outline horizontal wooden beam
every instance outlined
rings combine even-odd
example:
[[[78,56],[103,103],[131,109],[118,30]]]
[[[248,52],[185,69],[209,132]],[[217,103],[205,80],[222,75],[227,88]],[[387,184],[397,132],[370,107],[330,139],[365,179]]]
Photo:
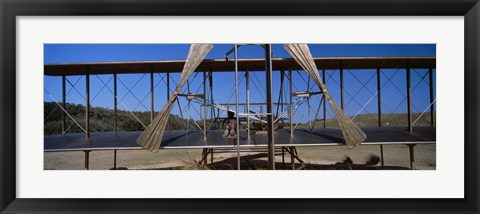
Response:
[[[150,73],[152,70],[158,73],[164,73],[169,72],[173,73],[182,71],[185,61],[183,60],[166,60],[164,61],[146,61],[124,62],[108,62],[86,63],[48,64],[44,66],[44,74],[50,76],[67,76],[91,74],[121,74]],[[411,68],[422,69],[436,68],[436,57],[351,57],[349,58],[314,58],[319,70],[325,69],[330,70],[335,69],[339,69],[341,64],[343,69],[401,69],[406,67],[408,61]],[[202,62],[198,67],[196,71],[198,72],[206,70],[214,72],[234,72],[234,60],[218,59],[209,59]],[[240,72],[248,69],[250,71],[264,71],[265,68],[264,59],[240,59],[238,64]],[[277,71],[282,70],[301,70],[301,67],[291,58],[274,58],[272,61],[273,70]],[[87,68],[91,69],[87,72]]]

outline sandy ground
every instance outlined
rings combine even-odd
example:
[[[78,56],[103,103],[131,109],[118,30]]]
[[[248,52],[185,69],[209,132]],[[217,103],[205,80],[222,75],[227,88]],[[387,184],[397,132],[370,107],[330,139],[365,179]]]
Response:
[[[379,167],[381,162],[379,162],[375,165],[367,167],[364,164],[373,156],[380,156],[380,146],[376,145],[363,145],[350,150],[343,146],[303,147],[297,147],[298,153],[301,159],[305,161],[306,165],[305,169],[325,169],[329,170],[344,169],[408,169],[410,166],[409,151],[407,146],[403,145],[392,145],[384,146],[384,162],[385,168]],[[197,163],[201,158],[202,149],[170,149],[168,150],[162,150],[157,153],[153,153],[141,150],[121,151],[117,151],[117,168],[126,169],[236,169],[236,158],[235,154],[214,154],[214,164],[207,167],[197,167]],[[85,161],[83,152],[51,152],[49,153],[44,153],[44,170],[83,170]],[[436,170],[436,145],[417,145],[415,148],[415,159],[416,169],[429,170]],[[94,151],[90,153],[90,170],[110,170],[113,166],[113,151]],[[256,153],[242,153],[242,169],[263,169],[267,167],[266,156],[254,159],[252,159],[252,155],[257,156]],[[278,169],[291,169],[290,160],[288,153],[285,157],[286,164],[282,165],[282,156],[276,156],[276,165]],[[348,156],[353,163],[341,164]],[[210,158],[208,162],[210,165]]]

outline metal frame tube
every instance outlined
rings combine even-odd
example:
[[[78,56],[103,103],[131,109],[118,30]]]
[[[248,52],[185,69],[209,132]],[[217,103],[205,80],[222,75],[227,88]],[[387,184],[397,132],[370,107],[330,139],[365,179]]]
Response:
[[[272,86],[272,67],[271,48],[271,44],[265,44],[265,52],[266,58],[265,62],[266,70],[266,88],[267,114],[267,123],[268,129],[267,127],[268,137],[268,160],[269,170],[275,170],[274,136],[274,130],[273,109]]]

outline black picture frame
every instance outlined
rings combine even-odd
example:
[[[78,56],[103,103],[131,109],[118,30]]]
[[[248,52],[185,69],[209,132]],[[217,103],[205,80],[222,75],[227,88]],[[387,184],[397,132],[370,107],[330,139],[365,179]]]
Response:
[[[382,1],[378,0],[303,0],[299,1],[287,0],[233,0],[229,1],[215,0],[196,1],[192,0],[145,0],[137,2],[133,0],[109,0],[101,1],[79,0],[62,1],[52,0],[18,0],[0,0],[1,43],[0,102],[0,213],[72,213],[97,212],[148,213],[221,213],[225,212],[250,213],[288,213],[292,212],[317,213],[427,213],[479,213],[479,179],[478,112],[479,92],[480,6],[477,0],[386,0]],[[339,16],[362,15],[379,15],[464,16],[465,20],[465,174],[465,199],[459,199],[246,199],[32,199],[16,198],[16,60],[16,16],[46,16],[64,15],[94,16],[182,15],[273,15],[277,16],[292,15],[332,15]]]

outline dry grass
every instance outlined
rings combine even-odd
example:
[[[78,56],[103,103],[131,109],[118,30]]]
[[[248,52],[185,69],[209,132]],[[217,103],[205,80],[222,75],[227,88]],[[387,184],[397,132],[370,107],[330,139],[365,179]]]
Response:
[[[157,154],[142,150],[117,151],[117,168],[130,169],[164,169],[169,170],[218,169],[225,170],[237,168],[237,160],[235,154],[214,154],[214,164],[207,167],[197,165],[201,157],[202,149],[171,149],[169,150],[160,150]],[[326,169],[330,170],[341,169],[379,169],[380,162],[380,146],[376,145],[362,145],[351,150],[343,146],[297,147],[299,156],[304,160],[306,164],[305,169]],[[44,169],[49,170],[80,170],[84,169],[84,152],[59,152],[57,153],[44,153]],[[389,145],[384,147],[384,159],[385,169],[406,169],[410,167],[408,147],[404,145]],[[436,169],[436,145],[417,145],[415,149],[416,169],[432,170]],[[90,153],[90,169],[97,170],[107,170],[113,168],[113,151],[94,151]],[[252,153],[246,153],[242,155],[241,169],[267,169],[266,158],[265,154]],[[290,157],[287,153],[285,157],[286,164],[282,166],[282,156],[276,156],[276,165],[278,169],[291,169],[291,165],[289,165]],[[348,156],[351,161],[345,161]]]

